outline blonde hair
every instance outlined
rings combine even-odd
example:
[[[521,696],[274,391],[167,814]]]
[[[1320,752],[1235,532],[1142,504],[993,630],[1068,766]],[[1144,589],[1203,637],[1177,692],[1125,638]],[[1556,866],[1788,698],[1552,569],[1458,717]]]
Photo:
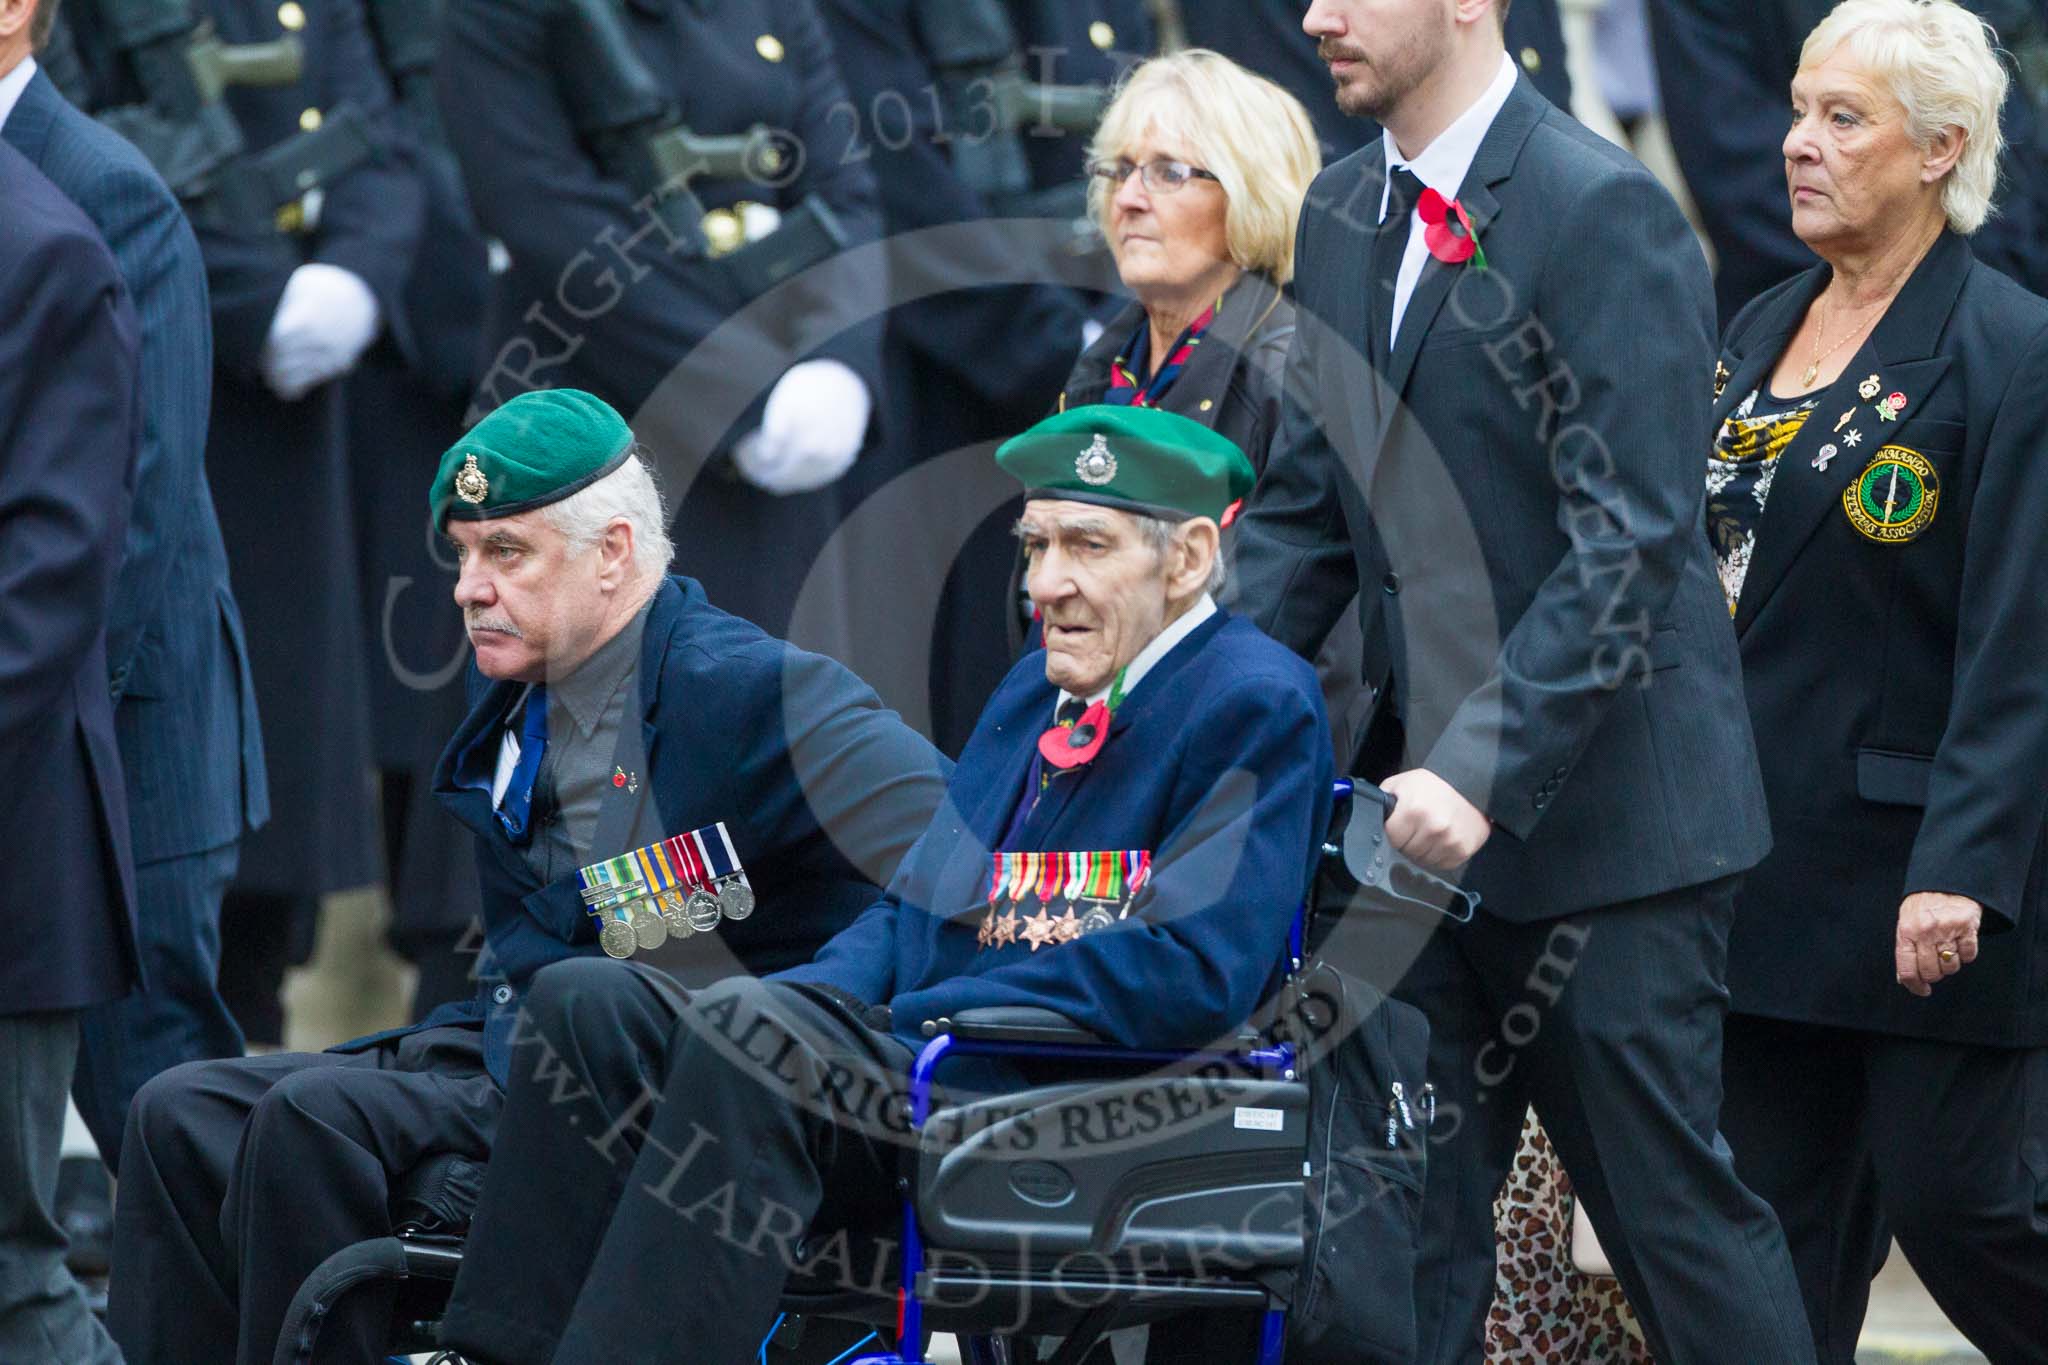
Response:
[[[1905,110],[1907,133],[1924,150],[1945,127],[1957,127],[1964,136],[1964,148],[1942,187],[1942,206],[1951,229],[1966,235],[1975,232],[1990,217],[2004,142],[1998,119],[2010,81],[1997,53],[1995,31],[1953,0],[1843,0],[1821,22],[1803,43],[1799,65],[1803,71],[1845,48],[1870,74],[1885,84]]]
[[[1311,122],[1301,103],[1279,86],[1209,49],[1193,48],[1145,61],[1128,71],[1094,135],[1090,151],[1091,160],[1113,160],[1149,132],[1171,139],[1179,154],[1216,176],[1227,197],[1226,240],[1233,263],[1242,269],[1264,273],[1283,284],[1292,279],[1295,231],[1308,186],[1321,169],[1321,155]],[[1096,177],[1090,181],[1090,213],[1106,235],[1113,187]]]

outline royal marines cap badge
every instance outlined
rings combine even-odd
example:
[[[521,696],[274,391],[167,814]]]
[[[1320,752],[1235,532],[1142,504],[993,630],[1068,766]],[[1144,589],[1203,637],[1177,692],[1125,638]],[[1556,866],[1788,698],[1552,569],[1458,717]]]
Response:
[[[1092,444],[1077,457],[1075,468],[1077,476],[1085,483],[1095,487],[1105,485],[1115,480],[1118,470],[1118,462],[1108,446],[1105,435],[1099,432],[1094,435]]]
[[[481,505],[489,497],[489,483],[487,477],[480,468],[474,453],[469,453],[462,468],[457,473],[454,480],[454,489],[459,498],[473,505]]]
[[[1919,538],[1935,520],[1940,489],[1934,466],[1922,455],[1899,445],[1882,446],[1842,496],[1843,509],[1853,527],[1867,539],[1884,544],[1903,544]]]

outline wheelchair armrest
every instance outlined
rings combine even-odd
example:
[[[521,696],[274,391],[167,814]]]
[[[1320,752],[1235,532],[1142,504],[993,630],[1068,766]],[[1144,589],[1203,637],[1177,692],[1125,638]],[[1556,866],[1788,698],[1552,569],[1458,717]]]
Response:
[[[924,1021],[921,1032],[928,1038],[948,1033],[959,1039],[1009,1043],[1029,1043],[1087,1047],[1110,1047],[1105,1040],[1054,1010],[1033,1006],[986,1006],[962,1011],[950,1017]]]

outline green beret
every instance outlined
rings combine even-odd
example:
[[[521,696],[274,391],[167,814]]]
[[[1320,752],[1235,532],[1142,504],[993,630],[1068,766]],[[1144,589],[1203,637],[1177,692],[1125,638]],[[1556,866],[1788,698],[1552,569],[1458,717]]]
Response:
[[[614,408],[592,394],[572,388],[526,392],[508,401],[470,428],[442,457],[430,493],[430,509],[438,527],[449,519],[478,520],[508,517],[563,500],[624,465],[633,448],[633,432]]]
[[[1156,409],[1132,406],[1094,405],[1074,408],[1048,418],[1003,444],[995,453],[998,464],[1025,485],[1028,497],[1082,501],[1177,521],[1199,516],[1221,520],[1227,508],[1250,491],[1256,475],[1248,458],[1234,442],[1191,419]]]

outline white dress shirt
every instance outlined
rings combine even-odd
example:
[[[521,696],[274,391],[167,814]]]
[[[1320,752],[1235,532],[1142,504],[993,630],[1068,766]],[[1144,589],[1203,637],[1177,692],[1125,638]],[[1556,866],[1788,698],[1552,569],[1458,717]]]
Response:
[[[1388,210],[1393,169],[1404,167],[1447,200],[1458,198],[1465,178],[1490,127],[1514,89],[1518,76],[1514,62],[1502,53],[1500,71],[1478,99],[1412,160],[1402,158],[1391,132],[1382,131],[1389,183],[1383,189],[1379,221],[1384,224]],[[1389,354],[1400,331],[1405,311],[1429,256],[1419,214],[1411,214],[1408,239],[1397,275],[1388,343]]]
[[[0,79],[0,128],[3,126],[38,69],[33,56],[25,58],[12,70]]]

